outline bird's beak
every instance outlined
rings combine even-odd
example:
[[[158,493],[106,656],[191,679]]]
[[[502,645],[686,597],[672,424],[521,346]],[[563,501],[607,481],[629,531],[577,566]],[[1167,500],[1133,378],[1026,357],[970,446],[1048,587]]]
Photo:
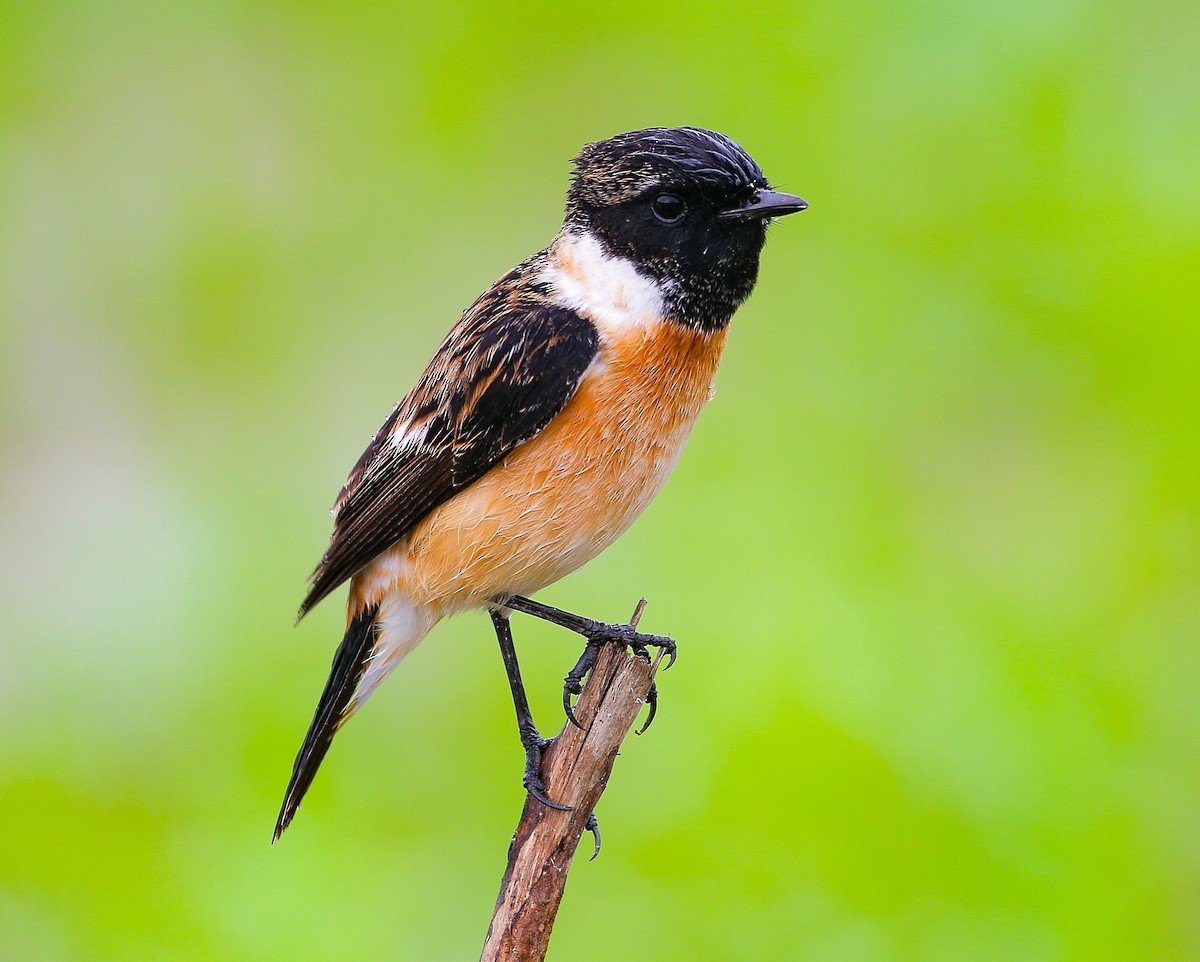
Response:
[[[732,219],[741,220],[773,218],[805,210],[808,206],[807,202],[800,197],[785,193],[768,190],[759,190],[751,201],[739,207],[721,212],[718,216],[723,219]]]

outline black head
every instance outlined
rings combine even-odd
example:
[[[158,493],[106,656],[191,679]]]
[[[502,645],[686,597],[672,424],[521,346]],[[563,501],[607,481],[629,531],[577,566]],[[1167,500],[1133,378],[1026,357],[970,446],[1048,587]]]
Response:
[[[575,178],[567,196],[566,227],[593,233],[613,255],[629,259],[642,271],[662,283],[672,316],[684,323],[705,328],[722,328],[754,286],[769,219],[806,208],[802,199],[771,191],[762,170],[740,146],[722,134],[694,127],[644,129],[587,145],[575,160]]]

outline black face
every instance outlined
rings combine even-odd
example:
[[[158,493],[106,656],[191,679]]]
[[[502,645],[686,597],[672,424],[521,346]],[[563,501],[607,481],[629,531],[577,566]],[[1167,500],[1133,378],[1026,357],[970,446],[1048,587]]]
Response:
[[[754,286],[769,213],[761,212],[732,216],[728,213],[751,204],[769,186],[759,166],[734,142],[715,132],[686,128],[654,128],[626,134],[587,146],[576,160],[577,174],[567,199],[567,225],[592,231],[614,255],[631,259],[640,270],[665,283],[671,315],[683,323],[708,329],[723,327]]]

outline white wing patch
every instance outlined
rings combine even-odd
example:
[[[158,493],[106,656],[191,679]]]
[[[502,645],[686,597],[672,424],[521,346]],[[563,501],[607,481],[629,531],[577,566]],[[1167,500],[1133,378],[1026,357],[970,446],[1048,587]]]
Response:
[[[396,426],[392,431],[389,439],[391,444],[397,448],[420,445],[424,440],[426,436],[428,425],[425,421],[419,424],[414,424],[411,419]]]

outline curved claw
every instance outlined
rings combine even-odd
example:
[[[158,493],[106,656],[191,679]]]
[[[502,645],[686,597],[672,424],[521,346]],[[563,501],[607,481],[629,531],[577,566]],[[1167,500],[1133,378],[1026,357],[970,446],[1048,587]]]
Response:
[[[564,680],[563,697],[563,703],[564,711],[570,722],[582,730],[586,730],[576,717],[571,702],[571,697],[580,695],[582,691],[582,683],[583,679],[594,664],[602,642],[593,641],[589,639],[584,651]]]
[[[655,684],[652,684],[647,695],[647,703],[649,707],[649,712],[645,722],[635,733],[640,736],[648,730],[655,717],[657,709],[657,689]]]
[[[589,815],[584,827],[584,831],[590,831],[594,837],[594,851],[588,861],[594,860],[600,852],[602,842],[597,820],[594,812]]]
[[[573,807],[552,801],[545,793],[545,789],[544,784],[540,784],[540,778],[538,781],[526,780],[524,787],[530,795],[542,804],[552,809],[560,811],[574,811]]]
[[[665,646],[668,656],[667,664],[664,666],[664,670],[668,669],[675,663],[677,656],[677,646],[672,642],[669,646]]]
[[[564,686],[563,695],[563,705],[564,711],[570,723],[582,730],[586,730],[584,726],[579,722],[574,713],[571,697],[580,693],[578,692],[573,692],[566,686]]]

